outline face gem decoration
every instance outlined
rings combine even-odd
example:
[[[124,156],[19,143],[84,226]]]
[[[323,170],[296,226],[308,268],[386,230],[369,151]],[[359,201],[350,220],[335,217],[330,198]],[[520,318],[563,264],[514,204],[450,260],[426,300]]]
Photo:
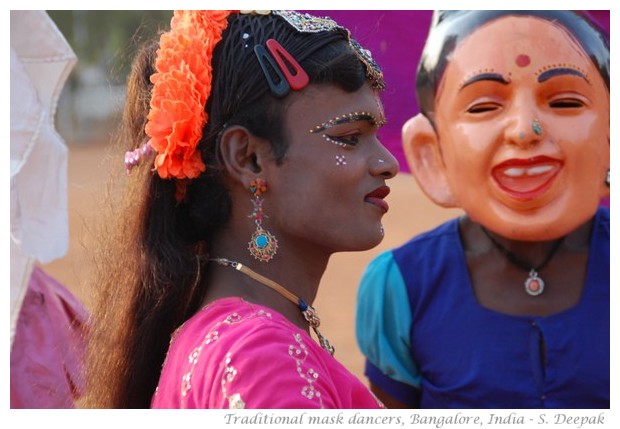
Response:
[[[336,155],[336,165],[338,166],[347,165],[346,159],[344,155]]]
[[[345,147],[347,146],[345,143],[337,141],[333,139],[327,135],[326,134],[322,134],[322,137],[327,141],[330,143],[334,144],[341,147]]]
[[[319,125],[308,131],[313,134],[318,133],[324,131],[329,128],[339,125],[353,122],[364,121],[368,121],[372,126],[376,126],[382,122],[378,120],[372,113],[366,112],[354,112],[333,118],[328,121]]]

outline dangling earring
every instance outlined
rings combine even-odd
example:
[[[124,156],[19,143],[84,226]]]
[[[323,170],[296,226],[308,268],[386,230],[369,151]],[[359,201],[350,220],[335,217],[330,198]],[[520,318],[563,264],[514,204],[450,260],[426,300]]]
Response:
[[[253,217],[256,225],[256,229],[253,234],[248,244],[248,249],[254,258],[262,262],[268,262],[273,258],[277,251],[278,243],[276,237],[262,227],[262,221],[264,216],[262,207],[263,201],[261,194],[267,190],[267,185],[265,181],[259,178],[257,178],[250,183],[250,190],[253,196],[252,202],[254,206],[253,213],[248,217]]]
[[[610,170],[609,168],[606,174],[605,183],[608,188],[610,187]]]

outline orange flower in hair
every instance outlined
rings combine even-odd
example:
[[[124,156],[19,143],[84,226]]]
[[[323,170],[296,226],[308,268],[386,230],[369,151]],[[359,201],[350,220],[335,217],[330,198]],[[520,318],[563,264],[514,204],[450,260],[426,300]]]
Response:
[[[227,19],[231,11],[208,11],[175,11],[171,23],[171,30],[161,36],[155,67],[157,71],[151,77],[153,87],[145,132],[150,138],[150,144],[157,153],[154,166],[161,178],[191,179],[199,176],[206,168],[201,158],[200,152],[196,150],[202,136],[202,131],[208,119],[204,108],[211,91],[212,71],[211,61],[214,50],[228,24]]]

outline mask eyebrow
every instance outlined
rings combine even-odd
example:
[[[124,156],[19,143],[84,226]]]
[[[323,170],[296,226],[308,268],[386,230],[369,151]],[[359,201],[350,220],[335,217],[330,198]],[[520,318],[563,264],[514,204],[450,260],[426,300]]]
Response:
[[[544,82],[554,77],[565,75],[570,75],[577,76],[582,78],[589,83],[588,78],[580,71],[573,68],[569,68],[563,67],[565,68],[555,68],[547,70],[539,74],[537,79],[539,83]]]
[[[310,133],[316,133],[321,132],[329,128],[342,124],[355,122],[362,121],[366,121],[372,126],[376,126],[381,123],[372,113],[366,112],[353,112],[351,113],[333,118],[328,121],[321,124],[317,126],[310,130]]]
[[[506,85],[511,82],[498,73],[482,73],[473,76],[465,81],[461,86],[461,90],[466,87],[474,83],[481,81],[493,81],[502,84]]]

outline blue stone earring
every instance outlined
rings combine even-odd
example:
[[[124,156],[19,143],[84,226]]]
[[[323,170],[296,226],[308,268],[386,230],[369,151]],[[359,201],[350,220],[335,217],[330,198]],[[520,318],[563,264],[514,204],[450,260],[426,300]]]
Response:
[[[254,208],[252,214],[248,217],[253,217],[256,225],[256,229],[253,234],[248,244],[248,249],[254,258],[262,262],[268,262],[274,257],[277,252],[278,242],[276,238],[269,232],[262,227],[262,221],[265,216],[262,209],[263,200],[260,196],[267,190],[267,185],[265,181],[259,178],[257,178],[250,183],[250,190],[253,195],[253,201]]]

